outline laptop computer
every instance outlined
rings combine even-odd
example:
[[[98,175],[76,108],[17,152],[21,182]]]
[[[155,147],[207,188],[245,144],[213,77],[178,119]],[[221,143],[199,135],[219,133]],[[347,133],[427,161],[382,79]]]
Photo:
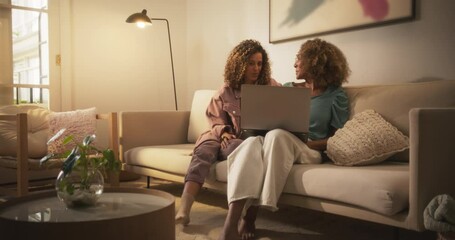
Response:
[[[241,87],[241,118],[240,122],[241,132],[241,138],[244,139],[251,136],[264,135],[270,130],[279,128],[289,131],[306,143],[308,136],[311,93],[310,89],[293,87],[283,87],[260,85],[243,84]]]

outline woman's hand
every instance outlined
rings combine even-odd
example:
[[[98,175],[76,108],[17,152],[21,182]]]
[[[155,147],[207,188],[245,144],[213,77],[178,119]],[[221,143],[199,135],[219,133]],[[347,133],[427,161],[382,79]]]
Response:
[[[221,148],[224,149],[228,146],[228,141],[231,139],[233,139],[237,137],[233,134],[229,134],[231,133],[224,132],[221,136],[220,142],[221,144]]]
[[[327,140],[329,139],[323,139],[319,140],[309,141],[306,143],[308,147],[314,150],[321,151],[322,151],[326,150],[327,144]]]
[[[327,148],[327,143],[329,138],[325,138],[327,139],[313,140],[315,141],[309,141],[306,143],[308,147],[314,150],[323,151],[325,151]],[[333,136],[338,129],[331,127],[329,131],[330,131],[329,137]]]

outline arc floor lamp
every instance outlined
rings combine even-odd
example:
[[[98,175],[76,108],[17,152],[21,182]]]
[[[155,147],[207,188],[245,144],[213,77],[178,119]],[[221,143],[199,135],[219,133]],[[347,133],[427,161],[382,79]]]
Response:
[[[161,21],[165,21],[167,26],[170,54],[171,64],[172,70],[173,84],[174,96],[175,110],[178,110],[177,97],[176,89],[175,76],[173,58],[171,39],[170,31],[169,22],[167,19],[163,18],[149,18],[147,15],[147,11],[148,10],[144,9],[139,13],[135,13],[129,16],[126,20],[127,23],[136,23],[137,26],[143,28],[147,25],[151,25],[152,24],[152,20]]]

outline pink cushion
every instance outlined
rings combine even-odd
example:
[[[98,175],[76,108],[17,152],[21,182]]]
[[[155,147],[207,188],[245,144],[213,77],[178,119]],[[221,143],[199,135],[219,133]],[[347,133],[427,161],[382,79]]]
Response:
[[[75,143],[69,143],[64,146],[63,141],[67,136],[73,136],[73,140],[79,144],[87,135],[95,134],[96,130],[96,108],[88,108],[90,109],[77,110],[73,111],[61,112],[54,112],[49,115],[49,138],[51,138],[59,131],[64,128],[66,129],[64,133],[53,141],[48,142],[48,153],[64,153],[64,152],[72,149],[75,145]]]

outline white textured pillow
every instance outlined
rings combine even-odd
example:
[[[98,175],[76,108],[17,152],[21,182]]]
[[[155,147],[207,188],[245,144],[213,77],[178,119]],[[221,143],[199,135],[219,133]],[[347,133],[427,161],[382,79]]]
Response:
[[[49,109],[42,108],[36,105],[9,105],[0,108],[0,114],[10,114],[27,113],[28,123],[28,154],[30,158],[40,158],[46,155],[47,151],[46,143],[48,138],[48,116],[50,113]],[[16,157],[17,153],[16,145],[17,141],[17,127],[15,122],[11,121],[0,121],[0,156],[9,156]]]
[[[88,135],[95,134],[96,130],[96,108],[90,108],[88,109],[79,110],[64,112],[54,112],[49,115],[49,138],[51,138],[58,132],[62,129],[67,128],[63,135],[59,137],[53,141],[49,142],[48,147],[48,153],[64,153],[64,152],[72,149],[76,144],[70,143],[64,145],[63,140],[68,136],[73,136],[74,141],[79,143]]]
[[[345,166],[374,164],[385,160],[396,153],[404,150],[409,147],[409,142],[408,137],[404,136],[397,128],[393,126],[373,110],[366,110],[357,114],[350,120],[346,123],[344,127],[338,130],[333,137],[329,138],[327,144],[327,155],[335,164]]]

